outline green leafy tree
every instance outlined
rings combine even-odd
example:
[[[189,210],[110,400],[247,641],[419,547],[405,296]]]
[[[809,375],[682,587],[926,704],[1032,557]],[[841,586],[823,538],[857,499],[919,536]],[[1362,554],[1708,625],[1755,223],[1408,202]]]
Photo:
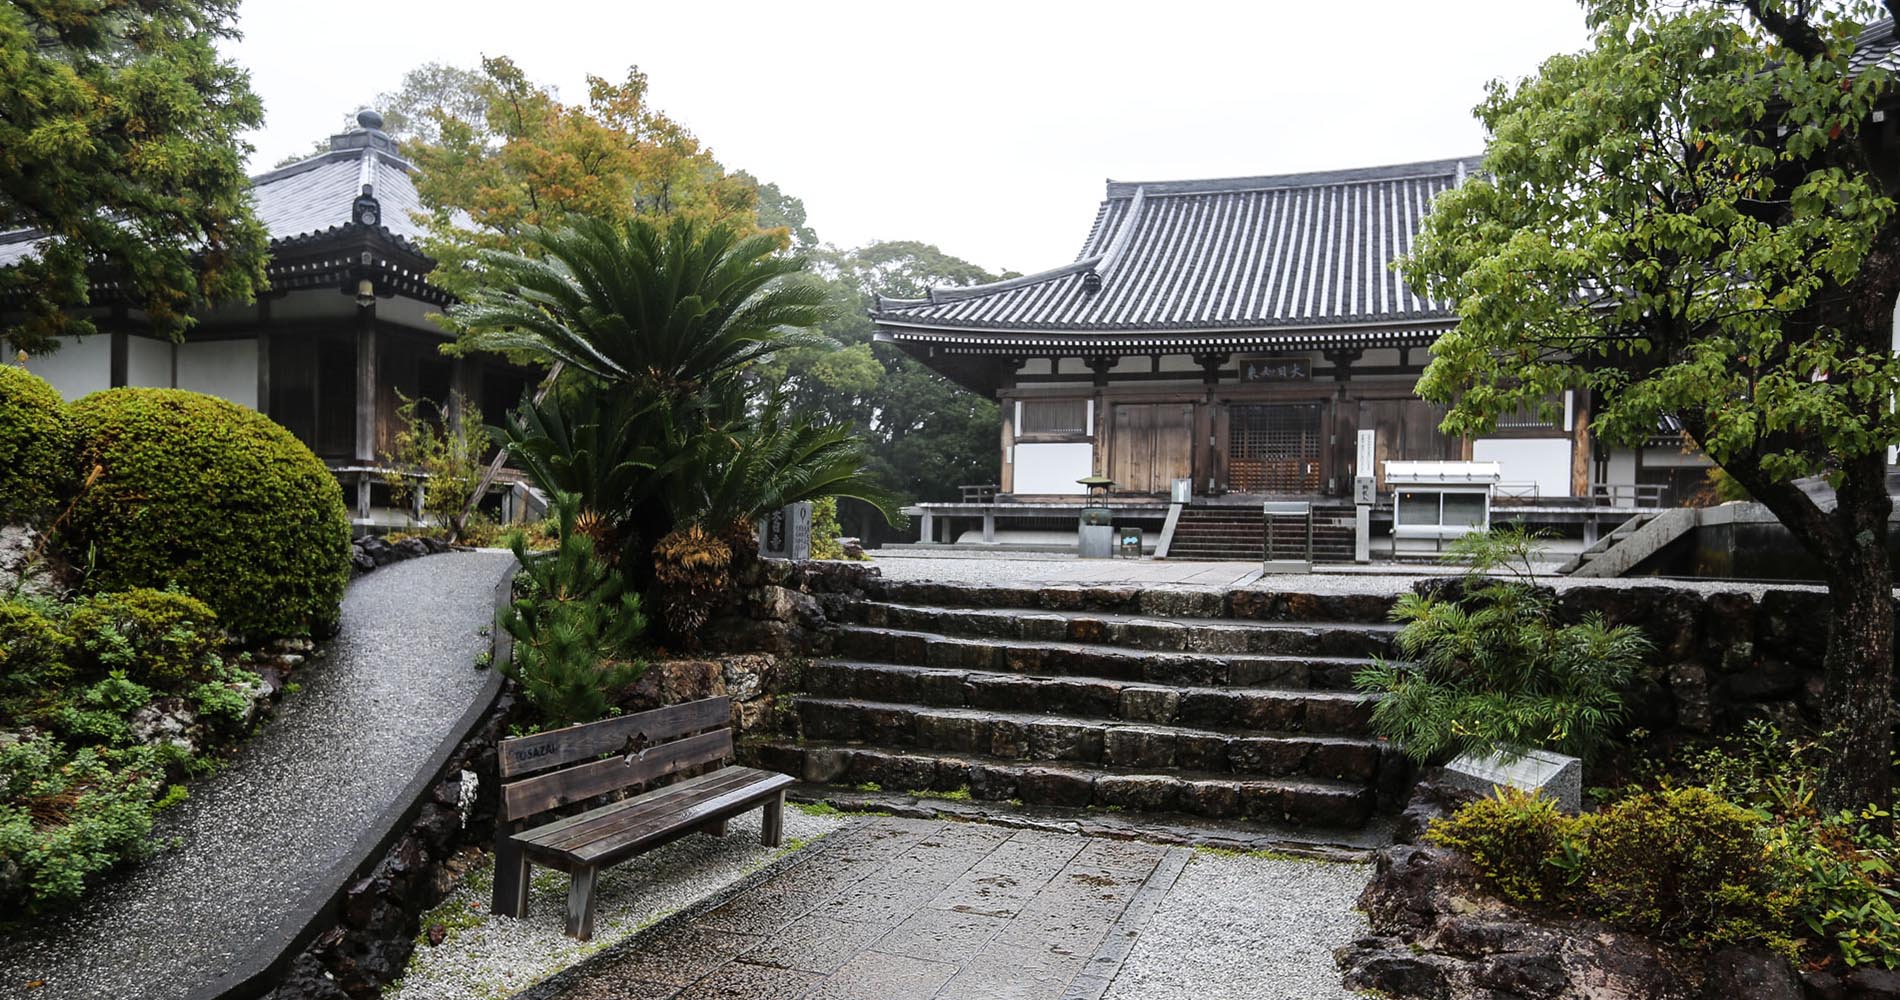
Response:
[[[878,242],[849,252],[830,249],[815,254],[817,270],[828,279],[833,314],[814,329],[821,339],[782,351],[766,377],[782,384],[798,411],[823,413],[852,424],[865,442],[872,476],[889,491],[908,499],[939,499],[955,496],[960,483],[995,482],[999,473],[997,436],[1000,418],[995,401],[964,390],[891,345],[873,343],[874,325],[868,316],[876,295],[914,298],[933,286],[983,283],[1004,278],[919,241]],[[876,528],[869,508],[860,506],[857,534],[868,535]]]
[[[1891,802],[1893,618],[1885,454],[1900,438],[1900,365],[1892,350],[1895,300],[1900,291],[1900,220],[1893,211],[1900,152],[1872,123],[1875,109],[1892,103],[1889,73],[1876,67],[1849,70],[1860,26],[1877,12],[1868,4],[1745,0],[1588,0],[1591,45],[1581,53],[1552,57],[1527,81],[1495,84],[1477,111],[1490,136],[1482,172],[1437,200],[1407,270],[1424,292],[1456,303],[1461,323],[1439,339],[1418,391],[1451,407],[1444,428],[1459,434],[1482,434],[1503,413],[1563,389],[1586,389],[1598,401],[1591,427],[1607,443],[1636,442],[1672,416],[1734,482],[1769,508],[1825,568],[1832,599],[1824,666],[1827,710],[1840,733],[1823,794],[1837,808]],[[1832,497],[1802,488],[1802,477],[1824,477]]]
[[[91,334],[95,326],[77,307],[91,304],[93,281],[102,277],[117,284],[159,333],[177,337],[190,324],[190,310],[208,302],[249,300],[264,283],[265,233],[250,212],[243,158],[250,148],[238,136],[262,124],[262,109],[242,68],[218,55],[217,43],[236,37],[237,0],[143,0],[133,3],[80,0],[24,0],[0,6],[0,231],[31,229],[45,235],[31,257],[0,272],[0,298],[21,304],[17,316],[0,331],[20,349],[50,349],[58,336]]]
[[[411,73],[395,96],[398,127],[410,140],[404,149],[419,169],[417,190],[427,210],[425,248],[439,263],[428,279],[458,296],[471,293],[483,280],[473,261],[485,250],[504,250],[537,257],[536,235],[578,221],[685,215],[701,220],[752,220],[757,202],[751,180],[728,172],[687,128],[649,105],[647,77],[634,67],[620,83],[590,75],[585,102],[565,103],[550,88],[532,81],[506,56],[483,59],[479,72],[429,64]]]
[[[616,696],[643,673],[646,663],[630,658],[647,625],[638,595],[627,590],[621,575],[613,571],[597,550],[594,539],[579,528],[580,498],[568,493],[554,497],[560,543],[553,553],[530,553],[519,536],[511,545],[521,569],[515,599],[501,612],[499,624],[514,640],[512,657],[500,669],[521,686],[524,695],[551,728],[605,718],[614,706]]]

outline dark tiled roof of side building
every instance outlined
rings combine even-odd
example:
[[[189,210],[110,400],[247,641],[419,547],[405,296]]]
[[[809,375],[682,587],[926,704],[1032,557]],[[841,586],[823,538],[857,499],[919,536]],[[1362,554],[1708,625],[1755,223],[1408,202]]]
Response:
[[[1425,322],[1449,323],[1455,318],[1445,303],[1420,298],[1390,264],[1409,250],[1432,197],[1462,182],[1480,163],[1476,157],[1327,172],[1208,180],[1110,183],[1079,259],[1062,267],[989,285],[933,289],[926,300],[878,300],[877,322],[902,339],[932,339],[924,330],[1107,333],[1222,330],[1228,331]]]
[[[423,210],[407,161],[400,156],[394,141],[378,130],[358,127],[332,137],[330,151],[250,178],[254,212],[267,231],[274,249],[354,229],[353,205],[364,184],[368,184],[381,209],[378,230],[412,250],[423,229],[413,221],[410,213]],[[0,235],[0,268],[27,258],[38,243],[39,235],[29,230]]]

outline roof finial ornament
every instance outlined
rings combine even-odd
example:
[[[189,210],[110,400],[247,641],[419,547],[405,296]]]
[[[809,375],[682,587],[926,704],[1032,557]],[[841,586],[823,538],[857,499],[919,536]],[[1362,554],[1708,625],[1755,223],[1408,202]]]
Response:
[[[384,120],[381,114],[374,110],[365,108],[357,112],[355,119],[358,125],[365,130],[382,131]]]
[[[1099,272],[1092,268],[1082,274],[1082,287],[1084,294],[1093,295],[1099,292],[1102,286],[1102,278]]]

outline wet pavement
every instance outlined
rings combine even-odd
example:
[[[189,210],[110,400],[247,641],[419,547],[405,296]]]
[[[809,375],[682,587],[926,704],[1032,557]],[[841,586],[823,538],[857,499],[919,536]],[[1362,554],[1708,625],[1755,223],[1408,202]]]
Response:
[[[0,941],[0,998],[168,1000],[192,995],[233,974],[258,947],[277,945],[302,900],[333,891],[334,868],[389,809],[404,808],[403,790],[484,689],[487,676],[474,665],[489,643],[480,630],[493,620],[493,589],[514,558],[505,552],[453,552],[389,565],[350,584],[343,603],[342,629],[321,658],[294,675],[301,686],[216,774],[191,783],[187,802],[160,815],[154,836],[170,846],[114,884],[104,885],[76,911]]]
[[[1237,859],[1145,843],[962,823],[885,817],[868,820],[826,839],[792,864],[714,908],[621,946],[522,995],[533,1000],[676,1000],[799,998],[834,1000],[988,1000],[995,997],[1070,1000],[1178,993],[1154,956],[1174,953],[1177,944],[1143,933],[1162,925],[1193,936],[1192,898],[1169,904],[1170,891],[1224,893],[1237,889],[1217,866]],[[1241,858],[1264,883],[1246,887],[1258,905],[1307,914],[1330,913],[1329,947],[1360,933],[1350,903],[1365,879],[1365,867]],[[1222,940],[1239,980],[1256,987],[1275,948],[1247,947],[1244,919]],[[1314,947],[1300,958],[1322,982],[1332,966],[1326,948]],[[1300,872],[1322,873],[1324,899],[1316,904],[1302,896]],[[1140,965],[1138,993],[1116,983],[1132,955]],[[1294,876],[1260,867],[1288,865]],[[1205,859],[1217,868],[1190,871]]]

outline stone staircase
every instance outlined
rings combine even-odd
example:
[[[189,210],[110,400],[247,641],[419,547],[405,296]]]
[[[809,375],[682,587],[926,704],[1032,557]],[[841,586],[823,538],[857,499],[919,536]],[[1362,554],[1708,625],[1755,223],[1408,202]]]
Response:
[[[1396,627],[1386,621],[1389,597],[1110,588],[989,588],[879,581],[868,598],[834,601],[831,657],[810,662],[784,713],[784,736],[753,743],[747,750],[758,763],[822,784],[878,787],[892,793],[928,792],[1037,806],[1087,807],[1345,830],[1365,825],[1384,786],[1404,781],[1404,767],[1390,749],[1367,734],[1372,701],[1351,689],[1352,674],[1389,649]]]
[[[1180,560],[1259,561],[1265,557],[1263,516],[1258,506],[1190,504],[1183,508],[1166,558]],[[1349,507],[1314,507],[1313,558],[1315,562],[1354,562],[1354,510]],[[1277,552],[1297,553],[1305,546],[1305,524],[1290,518],[1275,518],[1271,526]]]

